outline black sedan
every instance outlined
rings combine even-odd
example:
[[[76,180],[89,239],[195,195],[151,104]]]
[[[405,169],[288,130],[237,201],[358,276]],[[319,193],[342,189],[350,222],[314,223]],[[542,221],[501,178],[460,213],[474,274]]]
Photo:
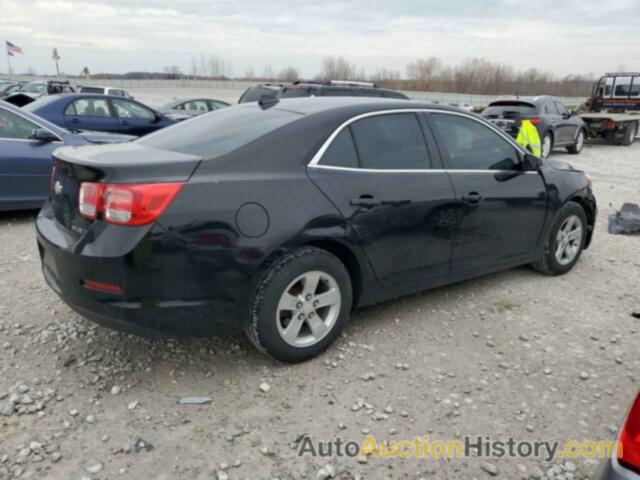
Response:
[[[503,98],[491,103],[481,114],[496,125],[502,128],[515,138],[518,134],[521,120],[530,120],[536,126],[541,139],[542,157],[547,158],[551,153],[553,149],[561,147],[566,148],[569,153],[576,154],[580,153],[587,138],[587,130],[583,120],[573,112],[570,113],[558,99],[548,96],[539,96],[535,97],[525,97]]]
[[[587,175],[563,162],[539,159],[524,152],[508,135],[476,115],[419,102],[344,97],[280,100],[234,106],[181,123],[131,143],[106,147],[62,148],[56,152],[54,191],[37,218],[37,232],[45,280],[77,312],[106,326],[146,334],[199,335],[244,330],[259,349],[278,359],[292,363],[313,357],[333,342],[349,319],[351,309],[528,263],[547,275],[568,273],[591,242],[597,207]]]

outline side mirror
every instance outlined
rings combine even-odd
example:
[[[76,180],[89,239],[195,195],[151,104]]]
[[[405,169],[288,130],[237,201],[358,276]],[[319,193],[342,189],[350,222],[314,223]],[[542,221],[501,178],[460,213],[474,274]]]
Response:
[[[576,116],[578,114],[577,111],[571,111],[569,115],[571,117]]]
[[[530,154],[525,154],[523,161],[524,171],[535,171],[539,170],[542,165],[542,160],[538,157],[534,155]]]
[[[31,139],[44,143],[49,143],[59,141],[58,137],[48,130],[43,128],[35,129],[31,136]]]

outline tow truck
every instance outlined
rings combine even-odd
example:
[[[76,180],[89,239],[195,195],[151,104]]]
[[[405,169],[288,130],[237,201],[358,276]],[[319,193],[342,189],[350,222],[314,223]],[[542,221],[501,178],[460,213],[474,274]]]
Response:
[[[591,96],[581,108],[580,116],[587,126],[588,137],[592,139],[601,139],[627,146],[631,145],[635,140],[639,130],[640,120],[640,72],[613,72],[604,74],[593,86]]]

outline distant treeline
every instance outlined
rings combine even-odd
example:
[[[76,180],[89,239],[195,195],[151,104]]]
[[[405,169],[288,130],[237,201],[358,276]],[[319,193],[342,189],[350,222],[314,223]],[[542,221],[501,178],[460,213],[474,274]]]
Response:
[[[322,60],[320,71],[313,78],[300,78],[298,67],[288,66],[276,71],[271,65],[266,65],[260,73],[255,73],[253,66],[249,66],[243,75],[232,75],[229,62],[216,55],[201,56],[192,58],[190,73],[184,73],[179,66],[167,66],[160,72],[130,72],[123,74],[100,73],[90,76],[95,79],[111,79],[142,80],[157,79],[240,80],[290,82],[296,80],[340,80],[371,81],[382,87],[401,90],[443,92],[490,95],[509,94],[526,95],[589,96],[595,78],[591,75],[568,75],[560,78],[551,73],[533,68],[519,71],[508,65],[489,61],[481,58],[470,59],[458,65],[448,66],[436,57],[417,60],[408,64],[404,71],[383,68],[370,73],[341,57],[327,57]]]

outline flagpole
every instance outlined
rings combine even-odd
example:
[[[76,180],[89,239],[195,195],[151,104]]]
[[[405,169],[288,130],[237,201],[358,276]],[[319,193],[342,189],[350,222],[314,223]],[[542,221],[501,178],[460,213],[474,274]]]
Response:
[[[10,57],[11,57],[10,53],[7,48],[6,54],[7,54],[8,72],[9,77],[12,77],[12,73]]]

